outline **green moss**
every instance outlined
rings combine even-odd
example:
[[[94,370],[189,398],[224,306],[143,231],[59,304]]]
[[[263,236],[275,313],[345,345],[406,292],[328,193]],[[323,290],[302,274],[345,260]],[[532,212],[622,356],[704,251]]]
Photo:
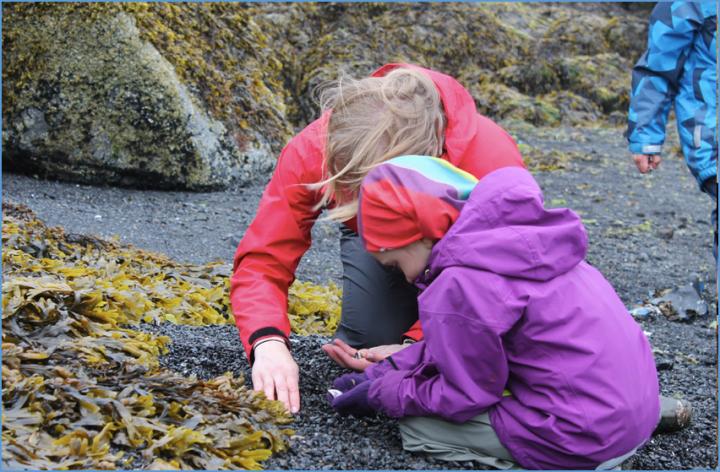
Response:
[[[497,78],[504,84],[515,88],[523,93],[530,94],[539,94],[548,93],[557,90],[560,84],[556,71],[552,64],[546,61],[541,61],[530,67],[523,64],[510,66],[500,69],[497,74]]]
[[[563,151],[556,149],[545,149],[532,146],[525,144],[519,144],[518,146],[524,161],[529,170],[543,172],[563,170],[568,169],[571,161],[581,159],[584,157],[581,153],[573,151]],[[552,206],[557,206],[554,202]]]
[[[6,4],[3,9],[3,37],[7,54],[12,60],[3,60],[3,111],[14,110],[16,94],[43,65],[48,44],[53,39],[47,37],[47,22],[61,24],[65,28],[87,28],[99,19],[122,12],[130,14],[135,20],[143,39],[153,44],[174,67],[176,72],[204,103],[212,116],[223,121],[235,138],[239,148],[243,149],[247,130],[266,129],[277,151],[292,133],[285,115],[285,91],[281,73],[283,65],[274,55],[267,36],[253,20],[247,9],[238,4],[206,3],[176,4],[172,3],[66,4]],[[4,86],[12,82],[12,88]]]
[[[608,45],[610,50],[630,59],[633,62],[639,58],[647,46],[647,36],[648,28],[647,19],[650,13],[650,9],[648,11],[641,13],[641,17],[629,15],[625,15],[621,18],[617,16],[610,19],[602,30],[603,35]],[[651,2],[646,5],[652,7]]]
[[[555,65],[562,88],[589,99],[598,105],[605,114],[609,114],[615,111],[626,111],[629,105],[629,83],[631,64],[628,60],[615,53],[608,53],[589,56],[576,56],[560,59]]]
[[[605,232],[605,236],[617,238],[625,238],[630,235],[636,234],[647,233],[652,230],[652,223],[650,220],[646,220],[641,223],[633,225],[628,225],[623,222],[618,220],[611,225]]]
[[[119,5],[123,10],[133,14],[143,37],[154,45],[175,67],[176,71],[203,99],[214,116],[222,120],[236,131],[236,136],[242,136],[241,130],[268,128],[276,136],[275,145],[280,145],[290,136],[291,130],[285,120],[285,96],[281,75],[282,64],[273,54],[267,37],[254,21],[246,8],[236,4],[210,3],[196,4],[146,3],[127,3]]]
[[[575,126],[595,126],[601,124],[602,112],[601,108],[594,102],[587,98],[579,96],[570,91],[554,91],[550,93],[542,96],[543,100],[551,104],[560,111],[560,121],[565,124]]]
[[[304,124],[317,115],[317,107],[312,98],[314,88],[326,81],[334,79],[342,72],[361,78],[387,62],[409,62],[433,68],[455,76],[469,76],[480,70],[496,70],[521,61],[527,56],[531,42],[528,35],[499,20],[495,14],[505,10],[504,5],[434,4],[384,4],[358,4],[316,5],[300,4],[282,5],[254,5],[255,21],[267,32],[278,56],[282,60],[287,83],[291,86],[291,101],[288,105],[289,115],[294,123]]]
[[[555,20],[548,28],[540,42],[542,49],[554,54],[571,55],[588,55],[606,52],[609,48],[604,32],[608,21],[607,17],[591,13],[578,14],[581,13],[568,9],[558,13]]]
[[[528,96],[504,85],[491,82],[483,82],[469,88],[476,98],[476,103],[480,112],[498,119],[513,118],[522,120],[537,126],[555,126],[560,124],[561,116],[560,110],[550,102],[541,98]]]

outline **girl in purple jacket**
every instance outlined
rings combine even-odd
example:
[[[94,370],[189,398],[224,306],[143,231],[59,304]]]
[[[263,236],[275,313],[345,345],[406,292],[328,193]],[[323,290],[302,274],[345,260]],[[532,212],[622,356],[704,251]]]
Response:
[[[359,231],[367,249],[384,265],[396,267],[422,291],[417,302],[425,338],[364,371],[345,375],[335,380],[333,407],[343,414],[365,415],[381,412],[401,420],[404,448],[432,453],[447,460],[475,460],[501,469],[519,465],[531,469],[587,469],[616,467],[649,439],[658,421],[660,406],[657,374],[649,342],[603,275],[584,261],[588,238],[579,216],[568,209],[544,209],[542,192],[531,175],[522,168],[501,168],[480,181],[440,159],[418,156],[402,156],[375,167],[362,182],[359,203]]]

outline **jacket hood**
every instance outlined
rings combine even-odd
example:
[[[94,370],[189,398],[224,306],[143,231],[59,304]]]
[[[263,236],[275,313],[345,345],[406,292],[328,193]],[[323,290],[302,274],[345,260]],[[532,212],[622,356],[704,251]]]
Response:
[[[434,279],[443,269],[454,266],[471,267],[496,273],[505,276],[539,281],[548,280],[569,271],[584,259],[587,248],[587,234],[579,216],[568,208],[544,209],[542,191],[529,172],[518,167],[507,167],[495,171],[483,178],[475,188],[457,220],[445,236],[434,247],[429,260],[429,270],[423,278]]]

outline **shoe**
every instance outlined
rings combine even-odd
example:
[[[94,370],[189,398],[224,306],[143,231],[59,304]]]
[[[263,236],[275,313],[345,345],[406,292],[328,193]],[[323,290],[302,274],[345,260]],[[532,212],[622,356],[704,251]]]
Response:
[[[661,418],[654,432],[656,434],[678,431],[685,428],[690,425],[692,418],[692,408],[691,403],[686,400],[672,398],[668,397],[660,396],[660,400]]]

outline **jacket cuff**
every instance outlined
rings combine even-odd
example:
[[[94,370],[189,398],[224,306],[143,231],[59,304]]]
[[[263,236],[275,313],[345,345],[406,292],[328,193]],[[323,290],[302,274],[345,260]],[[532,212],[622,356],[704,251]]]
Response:
[[[631,153],[636,154],[662,154],[662,144],[657,144],[635,143],[629,143],[629,149]]]
[[[379,362],[372,365],[365,369],[365,373],[370,380],[374,380],[383,377],[388,371],[399,370],[394,360],[390,356]]]
[[[372,408],[389,416],[395,418],[403,417],[403,409],[399,399],[399,387],[407,372],[406,371],[390,370],[380,379],[373,380],[368,393],[368,400],[369,404]]]
[[[257,330],[251,334],[248,340],[248,343],[251,347],[249,357],[250,366],[254,365],[254,344],[258,341],[264,338],[271,337],[278,337],[282,338],[289,351],[291,349],[291,345],[289,341],[288,337],[284,332],[279,329],[275,327],[265,327]]]

